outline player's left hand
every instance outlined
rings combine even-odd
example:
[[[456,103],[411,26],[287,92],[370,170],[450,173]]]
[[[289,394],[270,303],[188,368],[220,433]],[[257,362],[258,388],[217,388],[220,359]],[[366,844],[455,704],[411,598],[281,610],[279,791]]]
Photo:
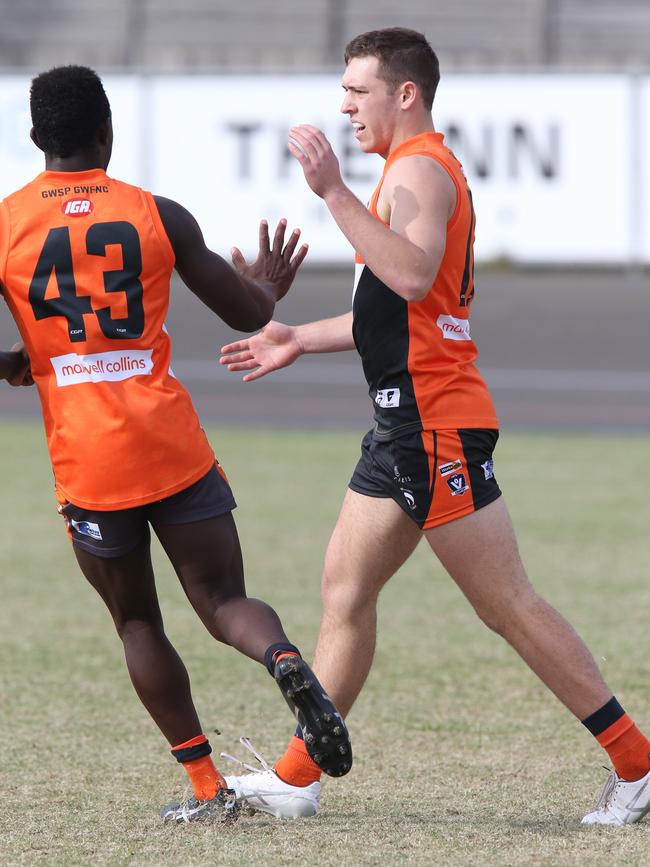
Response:
[[[10,385],[15,387],[22,386],[33,386],[34,382],[31,371],[31,363],[23,342],[20,342],[13,345],[10,352],[14,356],[13,361],[13,368],[11,374],[7,377],[7,381]]]
[[[312,190],[321,197],[325,198],[331,193],[344,187],[338,160],[328,140],[322,131],[311,125],[303,124],[291,128],[289,132],[288,149],[301,165],[307,182]]]

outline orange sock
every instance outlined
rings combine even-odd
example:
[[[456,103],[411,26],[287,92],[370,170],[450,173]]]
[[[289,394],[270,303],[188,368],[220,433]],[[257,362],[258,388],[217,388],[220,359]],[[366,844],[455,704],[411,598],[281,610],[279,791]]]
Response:
[[[322,771],[313,761],[308,754],[303,739],[293,736],[284,755],[280,759],[275,766],[276,773],[286,783],[296,786],[306,786],[320,780]]]
[[[194,794],[197,799],[202,801],[214,799],[220,788],[226,788],[226,783],[223,777],[216,768],[209,753],[181,762],[185,769],[193,786]],[[190,752],[192,748],[201,747],[205,744],[211,752],[207,739],[204,735],[199,735],[187,741],[172,747],[172,753],[182,750]]]
[[[301,655],[295,652],[289,651],[284,651],[274,655],[273,659],[274,665],[278,664],[280,660],[286,657],[298,657]]]
[[[625,714],[595,737],[607,752],[619,777],[624,780],[629,781],[637,780],[646,775],[650,770],[650,742],[637,727],[629,715]]]

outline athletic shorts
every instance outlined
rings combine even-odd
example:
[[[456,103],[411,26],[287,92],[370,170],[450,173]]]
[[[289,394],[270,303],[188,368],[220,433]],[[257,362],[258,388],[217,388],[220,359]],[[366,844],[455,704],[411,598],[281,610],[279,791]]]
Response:
[[[206,475],[187,488],[169,497],[138,507],[114,511],[98,511],[85,509],[70,503],[59,504],[58,512],[64,517],[68,534],[73,544],[99,557],[108,558],[123,556],[132,550],[143,541],[150,539],[149,525],[184,524],[216,517],[231,511],[237,506],[226,477],[219,465],[215,464]]]
[[[372,430],[362,440],[361,456],[349,484],[351,490],[367,496],[381,498],[392,498],[421,529],[427,529],[452,521],[476,511],[498,498],[501,492],[494,476],[493,453],[499,434],[497,430],[487,429],[460,429],[462,430],[412,431],[392,440],[378,439]]]

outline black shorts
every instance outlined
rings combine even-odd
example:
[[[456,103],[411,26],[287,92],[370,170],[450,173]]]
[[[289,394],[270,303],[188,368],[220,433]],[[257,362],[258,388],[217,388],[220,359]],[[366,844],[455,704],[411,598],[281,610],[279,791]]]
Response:
[[[498,498],[501,492],[494,476],[493,452],[499,435],[497,430],[485,429],[462,429],[458,430],[412,431],[391,440],[377,439],[372,430],[363,438],[360,459],[349,484],[350,489],[363,495],[381,498],[392,498],[421,529],[427,529],[449,522],[478,510]]]
[[[199,480],[187,488],[171,496],[142,506],[114,511],[98,511],[85,509],[70,503],[59,505],[59,513],[65,518],[68,534],[75,545],[97,556],[107,558],[123,556],[143,541],[150,539],[149,524],[182,524],[209,519],[232,511],[236,505],[231,489],[223,472],[215,465]]]

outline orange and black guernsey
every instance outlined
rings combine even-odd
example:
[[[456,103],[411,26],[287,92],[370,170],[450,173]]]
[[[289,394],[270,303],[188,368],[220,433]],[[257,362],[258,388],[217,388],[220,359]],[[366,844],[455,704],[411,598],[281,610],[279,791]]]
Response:
[[[408,302],[389,289],[357,255],[353,309],[353,336],[361,358],[375,412],[376,436],[389,439],[411,429],[434,430],[469,428],[498,428],[498,420],[488,389],[475,364],[477,349],[470,335],[469,314],[474,292],[474,242],[475,218],[471,194],[460,164],[439,133],[424,133],[404,141],[388,156],[382,178],[370,201],[369,210],[378,220],[377,203],[385,174],[397,160],[414,155],[431,157],[448,173],[456,188],[456,207],[447,225],[445,252],[434,282],[425,298],[418,302]]]
[[[170,370],[170,341],[164,325],[175,258],[152,195],[140,189],[108,177],[101,169],[79,172],[45,172],[0,203],[0,283],[30,356],[32,373],[39,392],[58,499],[87,509],[112,511],[139,506],[170,496],[192,485],[209,471],[216,461],[188,394]]]

